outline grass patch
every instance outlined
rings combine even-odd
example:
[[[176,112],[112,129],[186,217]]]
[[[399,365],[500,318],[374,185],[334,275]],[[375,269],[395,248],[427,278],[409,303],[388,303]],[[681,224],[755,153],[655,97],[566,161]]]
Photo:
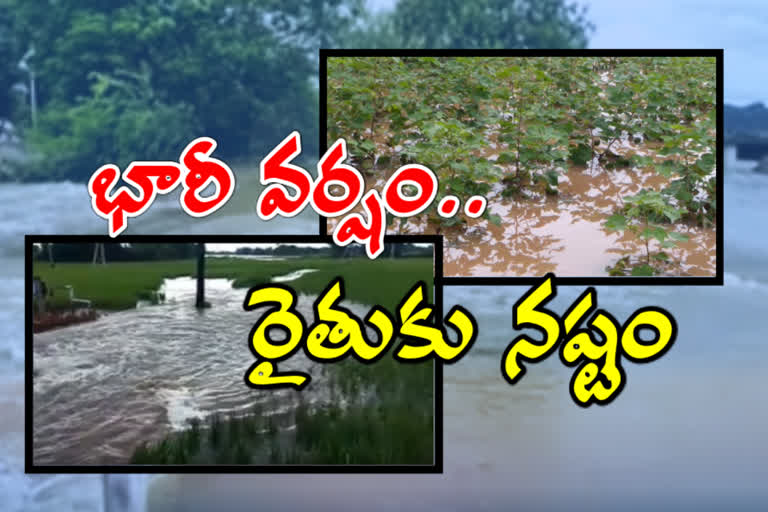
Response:
[[[269,282],[273,277],[306,268],[318,269],[287,284],[299,292],[314,294],[321,292],[336,275],[343,275],[346,299],[367,304],[378,304],[390,310],[398,304],[413,284],[422,279],[429,283],[428,300],[432,301],[432,288],[433,265],[431,258],[413,258],[370,260],[364,257],[342,259],[324,258],[300,258],[281,261],[263,261],[240,258],[217,258],[206,260],[206,278],[232,278],[234,287],[245,288]],[[86,263],[62,263],[52,267],[46,262],[35,262],[33,273],[40,276],[54,292],[51,302],[54,307],[65,307],[69,305],[64,285],[73,286],[76,297],[91,300],[95,308],[107,310],[120,310],[135,307],[137,300],[151,297],[152,292],[159,289],[164,279],[196,275],[196,261],[189,260],[138,262],[119,262],[97,265]]]
[[[68,307],[69,302],[65,286],[69,285],[73,287],[76,298],[91,300],[93,307],[106,310],[117,310],[134,308],[138,299],[145,299],[154,291],[159,289],[164,279],[194,274],[196,269],[194,260],[142,262],[123,262],[98,265],[87,263],[62,263],[51,266],[46,262],[34,262],[33,275],[39,275],[53,293],[50,302],[53,307]]]
[[[214,464],[241,465],[292,464],[429,465],[433,463],[434,429],[432,363],[427,364],[404,366],[394,364],[384,365],[399,370],[395,386],[399,391],[379,389],[380,379],[365,379],[376,383],[378,399],[365,401],[360,386],[356,390],[344,389],[343,378],[336,372],[332,377],[334,393],[330,404],[313,408],[303,402],[286,415],[266,415],[259,407],[247,415],[223,417],[215,414],[203,422],[194,419],[185,430],[171,434],[158,443],[139,445],[130,460],[131,464]],[[349,403],[345,408],[339,405],[342,395]],[[285,430],[293,422],[296,429]]]

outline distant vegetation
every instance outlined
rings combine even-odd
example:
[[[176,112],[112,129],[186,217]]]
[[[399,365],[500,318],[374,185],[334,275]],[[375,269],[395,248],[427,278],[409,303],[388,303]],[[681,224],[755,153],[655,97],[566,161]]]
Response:
[[[198,254],[194,243],[126,243],[114,242],[104,244],[105,259],[109,262],[136,261],[159,261],[193,258]],[[299,246],[291,244],[280,244],[273,246],[254,247],[244,246],[236,249],[234,254],[282,257],[339,257],[353,255],[359,247],[362,251],[362,246],[353,246],[346,248],[330,244],[318,244],[314,246]],[[33,259],[46,262],[50,259],[58,263],[73,262],[92,262],[94,254],[94,243],[57,243],[55,244],[38,244],[33,247]],[[400,257],[432,257],[433,249],[432,244],[420,245],[403,243],[385,244],[385,252],[381,257],[393,256]],[[209,254],[216,254],[209,249]]]
[[[193,258],[198,254],[194,243],[168,243],[162,244],[145,243],[135,244],[114,242],[104,244],[105,257],[107,262],[124,261],[138,261],[169,260]],[[94,243],[57,243],[49,244],[45,243],[33,246],[33,259],[46,262],[50,258],[57,263],[74,262],[93,262],[94,248]]]
[[[318,271],[302,276],[291,283],[292,288],[305,293],[320,293],[337,274],[345,277],[345,295],[355,301],[371,304],[378,303],[385,307],[394,307],[407,290],[400,290],[400,283],[414,284],[419,279],[432,278],[432,258],[370,259],[364,257],[344,259],[342,266],[339,259],[315,257],[310,263],[304,258],[281,261],[255,261],[239,258],[210,258],[206,264],[206,278],[232,278],[234,287],[246,288],[267,282],[273,277],[310,267]],[[194,259],[145,262],[115,262],[104,265],[85,263],[61,263],[51,266],[45,261],[37,261],[32,270],[45,281],[49,289],[58,290],[67,285],[73,286],[76,297],[91,300],[96,309],[118,310],[135,307],[137,300],[146,300],[159,290],[164,278],[196,276],[196,265]],[[63,292],[54,292],[53,305],[66,305],[67,300]]]
[[[581,8],[563,0],[527,0],[511,3],[501,0],[485,0],[444,2],[401,0],[392,9],[374,14],[367,10],[365,0],[223,0],[59,1],[42,3],[25,0],[0,0],[0,122],[8,119],[28,158],[21,160],[19,147],[10,152],[0,144],[0,180],[84,180],[106,162],[124,166],[133,160],[174,160],[189,141],[203,135],[217,139],[220,159],[262,157],[290,131],[300,129],[307,159],[317,150],[317,49],[339,47],[473,47],[542,48],[585,47],[590,27]],[[32,110],[31,77],[35,76],[36,114]],[[0,125],[0,142],[10,129]]]
[[[757,102],[744,107],[738,107],[730,105],[724,105],[724,127],[726,143],[737,143],[742,140],[746,139],[750,139],[756,136],[761,136],[768,141],[768,108],[762,103]]]
[[[356,253],[364,254],[364,249],[362,245],[356,245],[345,247],[334,245],[314,247],[298,246],[287,244],[281,244],[275,247],[241,247],[234,252],[239,255],[282,256],[299,256],[303,257],[320,256],[332,256],[336,257],[345,256]],[[380,257],[384,258],[389,256],[404,257],[431,257],[434,249],[432,244],[420,245],[405,243],[384,244],[384,251]]]

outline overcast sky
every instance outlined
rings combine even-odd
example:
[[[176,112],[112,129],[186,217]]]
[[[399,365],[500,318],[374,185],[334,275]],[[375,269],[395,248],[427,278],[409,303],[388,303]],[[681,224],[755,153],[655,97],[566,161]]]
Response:
[[[588,17],[596,27],[590,41],[590,48],[691,48],[724,49],[724,96],[727,103],[743,105],[757,101],[768,102],[768,0],[641,0],[627,1],[605,0],[580,1],[589,8]],[[389,8],[396,4],[395,0],[367,0],[373,9]]]

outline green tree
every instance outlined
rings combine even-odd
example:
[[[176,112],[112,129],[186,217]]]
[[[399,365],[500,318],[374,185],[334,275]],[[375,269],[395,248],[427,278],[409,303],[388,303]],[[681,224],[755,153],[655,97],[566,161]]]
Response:
[[[20,51],[19,44],[13,36],[12,29],[12,19],[11,12],[1,8],[3,3],[0,3],[0,64],[0,98],[0,119],[8,119],[12,117],[14,108],[14,104],[12,92],[12,86],[23,79],[17,65],[20,55]]]
[[[317,71],[312,56],[301,45],[285,43],[285,37],[273,25],[277,3],[260,4],[241,0],[50,1],[42,10],[39,4],[20,0],[0,0],[0,12],[14,12],[12,20],[0,20],[0,27],[7,27],[16,46],[14,52],[17,57],[22,44],[34,44],[37,53],[30,63],[37,75],[40,118],[38,128],[27,132],[31,148],[40,156],[27,171],[27,177],[45,179],[59,178],[84,179],[98,166],[108,162],[123,166],[135,159],[174,159],[193,136],[209,135],[219,142],[218,155],[230,157],[263,153],[273,146],[285,132],[316,123],[316,89],[309,78]],[[306,137],[305,149],[311,150],[317,137]]]
[[[360,25],[366,17],[365,5],[363,0],[272,0],[266,4],[271,13],[269,20],[273,28],[283,41],[315,53],[318,48],[338,47],[347,42],[345,38],[349,30]]]

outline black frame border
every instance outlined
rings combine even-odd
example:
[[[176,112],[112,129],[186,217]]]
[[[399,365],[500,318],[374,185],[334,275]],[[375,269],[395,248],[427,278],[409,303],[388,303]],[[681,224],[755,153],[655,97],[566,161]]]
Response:
[[[443,363],[434,358],[434,431],[433,435],[434,455],[433,464],[429,465],[130,465],[33,465],[33,397],[33,340],[32,323],[33,319],[32,296],[33,264],[33,244],[47,242],[70,243],[196,243],[323,243],[333,245],[332,236],[309,235],[125,235],[113,238],[106,235],[25,235],[25,423],[24,432],[25,474],[442,474],[444,469],[443,380]],[[443,252],[443,238],[437,235],[385,235],[384,243],[424,243],[433,245],[433,303],[436,319],[442,322],[443,316],[442,272]]]
[[[724,122],[723,69],[724,49],[608,49],[542,50],[480,49],[476,50],[462,49],[441,50],[437,49],[319,49],[319,152],[321,156],[328,150],[327,135],[327,59],[338,57],[401,57],[405,56],[422,57],[634,57],[714,57],[716,61],[716,200],[717,204],[716,221],[716,262],[715,275],[711,277],[683,276],[664,277],[660,276],[644,277],[626,276],[556,277],[557,284],[564,285],[619,286],[637,285],[652,286],[724,286],[724,190]],[[534,285],[540,281],[540,276],[502,277],[447,276],[441,278],[441,285],[477,286]],[[319,215],[319,235],[327,236],[327,219]]]

